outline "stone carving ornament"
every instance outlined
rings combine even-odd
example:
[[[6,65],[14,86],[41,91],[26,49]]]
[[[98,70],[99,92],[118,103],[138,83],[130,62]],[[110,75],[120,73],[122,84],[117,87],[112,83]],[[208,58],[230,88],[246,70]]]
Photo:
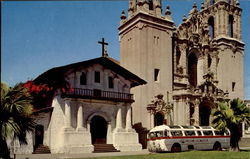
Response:
[[[167,103],[163,100],[163,96],[164,95],[160,94],[154,97],[156,98],[150,102],[152,103],[147,106],[147,110],[149,110],[152,114],[156,114],[158,112],[162,112],[164,114],[170,114],[172,109],[173,109],[173,105],[169,102]]]

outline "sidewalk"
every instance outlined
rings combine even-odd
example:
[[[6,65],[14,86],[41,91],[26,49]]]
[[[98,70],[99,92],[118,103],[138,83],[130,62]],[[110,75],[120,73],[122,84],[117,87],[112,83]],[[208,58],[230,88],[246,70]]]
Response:
[[[143,151],[124,152],[116,152],[98,153],[94,153],[76,154],[36,154],[18,155],[17,154],[16,159],[59,159],[82,158],[89,158],[98,157],[115,156],[120,156],[137,155],[143,155],[150,154],[150,152],[146,149],[141,150]],[[240,147],[241,150],[250,150],[250,147]]]
[[[95,153],[77,154],[34,154],[20,155],[16,155],[16,159],[58,159],[75,158],[90,158],[97,157],[114,156],[120,156],[137,155],[143,155],[151,153],[146,149],[141,150],[143,151],[124,152],[115,152],[99,153]]]

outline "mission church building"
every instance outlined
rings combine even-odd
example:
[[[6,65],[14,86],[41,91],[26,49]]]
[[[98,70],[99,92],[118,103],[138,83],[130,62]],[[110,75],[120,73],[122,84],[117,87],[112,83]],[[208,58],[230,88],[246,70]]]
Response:
[[[244,79],[243,71],[244,43],[242,42],[241,21],[242,10],[240,7],[238,0],[206,0],[201,5],[200,11],[195,3],[187,16],[183,16],[182,22],[177,28],[171,17],[170,7],[168,5],[163,13],[161,0],[129,0],[128,17],[122,12],[119,30],[121,65],[147,81],[147,84],[132,89],[132,93],[135,94],[135,103],[133,103],[133,124],[139,125],[145,129],[139,128],[140,142],[145,145],[145,132],[153,127],[164,123],[170,125],[211,125],[211,110],[216,107],[216,103],[224,99],[230,99],[237,98],[244,99],[243,79]]]
[[[48,146],[52,153],[80,153],[98,151],[97,144],[112,144],[116,150],[124,151],[139,150],[146,147],[146,133],[155,126],[163,124],[172,125],[211,125],[211,110],[216,107],[216,102],[236,98],[244,99],[243,78],[244,80],[243,68],[244,46],[241,29],[241,16],[242,12],[238,0],[205,0],[200,9],[194,4],[188,15],[183,17],[181,24],[177,28],[171,16],[169,5],[163,12],[161,0],[129,0],[128,15],[123,10],[119,28],[120,54],[120,64],[107,56],[52,69],[37,78],[46,78],[48,72],[61,71],[74,90],[73,92],[60,93],[54,97],[50,110],[40,112],[38,120],[37,132],[41,130],[43,136],[32,133],[31,144],[35,147],[42,144]]]
[[[20,148],[16,148],[15,153],[85,153],[109,151],[138,151],[143,148],[138,142],[138,135],[132,127],[131,123],[132,119],[132,114],[131,105],[134,101],[133,94],[130,94],[130,89],[139,85],[147,84],[146,82],[129,71],[120,66],[118,62],[111,58],[102,56],[102,57],[51,69],[37,77],[34,81],[41,83],[51,79],[55,76],[63,77],[69,84],[71,89],[65,91],[58,91],[54,97],[50,105],[41,109],[35,113],[36,125],[34,133],[28,134],[28,145]]]

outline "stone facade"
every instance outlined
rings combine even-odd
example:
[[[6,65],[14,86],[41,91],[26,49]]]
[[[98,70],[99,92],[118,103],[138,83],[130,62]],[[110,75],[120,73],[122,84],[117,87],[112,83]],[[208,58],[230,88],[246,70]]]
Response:
[[[244,98],[243,91],[243,67],[244,45],[241,36],[241,9],[237,0],[205,0],[200,9],[194,4],[187,17],[183,15],[183,21],[177,28],[171,17],[170,7],[167,6],[163,16],[162,9],[162,4],[160,0],[129,0],[128,18],[123,10],[119,30],[121,58],[121,65],[130,70],[147,81],[148,84],[134,88],[131,90],[135,95],[135,103],[133,103],[133,124],[141,123],[142,127],[150,129],[160,123],[170,124],[191,125],[211,125],[211,109],[215,107],[217,102],[223,99]],[[166,104],[168,109],[167,113],[158,109],[157,104],[150,102],[159,95],[163,96],[162,99]]]

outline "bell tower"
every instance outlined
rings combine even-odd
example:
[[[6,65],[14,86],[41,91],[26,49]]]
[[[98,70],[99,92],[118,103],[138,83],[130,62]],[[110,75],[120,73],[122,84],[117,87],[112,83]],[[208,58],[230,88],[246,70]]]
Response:
[[[129,0],[128,18],[126,17],[125,12],[122,12],[119,30],[120,52],[121,65],[147,81],[146,85],[132,89],[132,93],[134,94],[135,102],[133,105],[133,124],[137,123],[141,123],[143,127],[150,128],[154,127],[154,117],[147,110],[147,105],[150,104],[152,99],[156,96],[160,94],[164,95],[164,98],[167,98],[167,92],[172,92],[172,80],[173,76],[172,69],[172,36],[175,26],[171,18],[171,14],[169,6],[166,9],[163,16],[162,9],[162,5],[161,0]]]
[[[243,79],[244,79],[243,70],[243,65],[244,47],[244,43],[242,42],[241,23],[241,16],[242,10],[238,0],[206,0],[201,11],[201,15],[207,19],[208,28],[209,30],[210,44],[214,49],[210,55],[210,57],[216,59],[215,64],[216,62],[215,68],[213,68],[213,72],[218,83],[218,87],[225,91],[229,93],[229,98],[236,98],[238,97],[242,99],[244,98]]]

